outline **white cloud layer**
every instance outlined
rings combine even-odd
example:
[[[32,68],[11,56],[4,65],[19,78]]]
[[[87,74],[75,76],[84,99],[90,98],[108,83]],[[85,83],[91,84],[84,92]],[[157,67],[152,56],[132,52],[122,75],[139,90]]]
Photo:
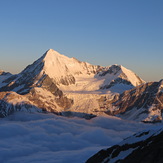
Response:
[[[57,116],[53,114],[48,114],[34,113],[34,114],[18,112],[6,118],[0,120],[0,163],[19,163],[17,162],[25,163],[70,163],[81,163],[86,161],[90,156],[94,154],[98,151],[103,148],[107,148],[121,141],[125,138],[140,130],[144,129],[150,125],[140,123],[124,121],[117,118],[109,117],[97,117],[93,119],[89,120],[82,119],[76,118],[69,118]]]

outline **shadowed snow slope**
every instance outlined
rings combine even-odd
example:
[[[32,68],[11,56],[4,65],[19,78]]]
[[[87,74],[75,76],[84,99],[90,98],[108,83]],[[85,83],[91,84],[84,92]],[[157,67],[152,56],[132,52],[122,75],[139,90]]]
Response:
[[[104,149],[100,151],[89,159],[86,163],[92,163],[96,162],[101,163],[113,163],[117,162],[122,163],[159,163],[163,162],[163,154],[162,156],[163,148],[163,127],[158,126],[157,128],[156,126],[150,129],[147,129],[144,131],[137,133],[130,137],[122,141],[122,142],[107,149]]]

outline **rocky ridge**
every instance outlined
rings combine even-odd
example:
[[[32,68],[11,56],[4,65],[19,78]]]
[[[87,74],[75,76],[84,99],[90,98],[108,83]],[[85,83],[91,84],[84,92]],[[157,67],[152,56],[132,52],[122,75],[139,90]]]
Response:
[[[124,141],[107,149],[103,149],[94,155],[85,162],[88,163],[95,163],[93,162],[102,163],[112,163],[110,162],[119,163],[155,163],[153,162],[159,163],[163,162],[163,154],[162,156],[163,148],[163,128],[161,127],[155,127],[155,128],[144,131],[137,133],[130,137],[125,139]]]
[[[102,100],[101,104],[108,104],[104,107],[109,107],[113,109],[109,110],[108,110],[107,114],[112,115],[117,115],[122,118],[130,120],[133,120],[147,122],[161,122],[162,120],[163,100],[163,82],[162,80],[158,82],[149,82],[138,86],[130,90],[128,90],[119,95],[117,95],[113,100],[107,99],[109,100]]]
[[[1,72],[0,79],[0,94],[3,94],[0,99],[1,104],[5,101],[5,97],[12,96],[7,93],[14,94],[14,99],[20,99],[20,96],[27,98],[27,103],[44,111],[49,111],[58,114],[65,111],[83,113],[97,115],[117,115],[127,119],[148,122],[157,122],[162,120],[161,114],[162,108],[162,88],[160,82],[146,83],[130,70],[120,65],[114,65],[106,67],[92,65],[86,62],[81,62],[74,58],[69,58],[51,49],[50,49],[41,57],[32,64],[26,67],[21,73],[14,75],[3,72]],[[137,114],[134,118],[129,112],[136,109]],[[4,105],[3,110],[7,104],[12,104],[11,99]],[[22,99],[21,107],[24,103]]]

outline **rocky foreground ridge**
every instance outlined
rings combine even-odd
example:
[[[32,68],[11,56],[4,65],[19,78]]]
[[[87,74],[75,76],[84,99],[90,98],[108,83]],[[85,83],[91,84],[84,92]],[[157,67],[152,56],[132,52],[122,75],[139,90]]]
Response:
[[[92,65],[86,62],[81,62],[74,58],[69,58],[51,49],[50,49],[41,57],[32,64],[26,67],[21,73],[14,75],[0,71],[0,117],[3,117],[13,113],[15,111],[27,111],[31,112],[36,111],[46,112],[51,112],[58,114],[70,115],[70,113],[81,113],[77,115],[90,115],[90,117],[98,115],[115,115],[127,119],[148,122],[158,122],[162,120],[162,113],[163,105],[162,107],[163,100],[162,81],[146,83],[139,77],[136,74],[120,65],[114,65],[106,67]]]
[[[111,147],[107,149],[103,149],[91,157],[85,162],[87,163],[95,163],[93,162],[100,163],[148,163],[159,163],[163,162],[163,154],[162,156],[163,148],[163,128],[161,127],[155,127],[155,128],[144,131],[137,133],[132,136],[128,138],[127,138],[120,143]]]

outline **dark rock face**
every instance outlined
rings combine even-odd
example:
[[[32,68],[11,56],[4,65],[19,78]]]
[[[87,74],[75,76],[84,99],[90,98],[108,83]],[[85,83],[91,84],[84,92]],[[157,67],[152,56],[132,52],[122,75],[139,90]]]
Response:
[[[99,76],[104,76],[108,74],[112,74],[116,75],[121,69],[120,66],[116,65],[111,66],[107,71],[100,72]]]
[[[68,85],[75,84],[75,79],[72,75],[68,75],[66,76],[61,78],[59,82],[58,84],[57,82],[58,85],[63,84],[64,85]]]
[[[127,110],[132,108],[135,107],[139,108],[143,107],[146,108],[155,102],[156,98],[155,94],[156,95],[157,94],[159,86],[159,82],[154,82],[150,83],[147,83],[139,86],[131,90],[127,91],[120,95],[119,101],[118,101],[113,105],[121,107],[120,112],[123,112],[124,110],[128,111]],[[123,100],[126,99],[128,100]]]
[[[55,79],[51,79],[43,70],[44,62],[42,62],[42,58],[39,59],[32,64],[28,66],[19,74],[15,75],[11,75],[10,77],[3,81],[3,82],[5,86],[1,87],[0,90],[0,97],[1,95],[0,102],[0,113],[1,117],[6,116],[13,113],[14,112],[20,110],[30,110],[27,108],[35,109],[33,110],[40,111],[45,111],[52,112],[58,114],[59,114],[60,111],[64,111],[64,109],[69,108],[73,105],[73,100],[67,98],[63,93],[57,86]],[[63,78],[61,82],[66,85],[70,83],[75,83],[75,80],[73,76],[70,76]],[[12,93],[8,96],[6,93],[6,100],[3,96],[4,92],[12,91],[17,93]],[[12,103],[13,98],[20,100],[22,104],[17,103],[17,104]],[[39,93],[35,88],[39,88],[41,89],[43,93]],[[25,104],[24,102],[19,99],[24,98],[24,96],[27,101]],[[50,94],[47,98],[46,94]]]
[[[42,112],[44,111],[40,109],[40,110],[35,106],[32,105],[27,103],[21,104],[17,103],[19,104],[14,105],[9,103],[4,100],[0,100],[0,109],[1,107],[0,112],[0,118],[3,118],[14,113],[15,112],[22,111],[22,110],[26,110],[28,112],[33,112],[30,110],[34,110],[35,108],[35,112]],[[23,106],[23,109],[22,108]]]
[[[43,63],[42,62],[38,64],[35,64],[38,62],[34,62],[33,64],[26,67],[20,74],[11,76],[11,77],[4,81],[3,82],[8,84],[1,88],[0,87],[0,91],[10,91],[15,89],[17,93],[21,94],[25,94],[28,93],[38,76],[38,75],[40,72],[43,66]],[[33,71],[30,71],[31,70]]]
[[[120,65],[113,65],[107,69],[104,68],[101,72],[98,73],[98,77],[102,77],[106,76],[111,79],[112,79],[112,81],[109,81],[109,83],[107,83],[108,81],[106,79],[105,85],[100,86],[100,89],[108,89],[117,85],[121,84],[121,88],[123,84],[123,86],[127,86],[124,90],[132,89],[133,88],[137,85],[139,85],[143,83],[144,83],[144,81],[140,79],[137,75],[133,73],[132,76],[133,74],[137,82],[133,84],[131,80],[132,79],[129,79],[126,73],[126,69],[125,71],[124,68]],[[113,80],[111,76],[115,76],[115,80],[114,78]]]
[[[138,163],[162,163],[163,161],[163,154],[162,156],[163,150],[163,132],[156,136],[154,136],[149,138],[143,142],[139,142],[141,143],[137,144],[138,145],[138,149],[137,149],[123,160],[122,162],[131,163],[129,162]]]
[[[0,69],[0,75],[13,75],[11,73],[2,71]]]
[[[3,86],[0,88],[0,92],[7,91],[11,90],[9,89],[14,89],[14,85],[13,87],[11,86],[14,80],[16,79],[17,75],[12,75],[6,79],[5,78],[2,82]],[[17,85],[18,87],[18,84]]]
[[[109,85],[106,85],[102,87],[99,88],[102,89],[108,89],[112,87],[117,84],[122,84],[131,85],[133,88],[133,85],[131,84],[132,83],[126,80],[121,78],[118,78],[112,81],[111,82]]]
[[[60,98],[55,98],[55,100],[58,105],[59,106],[63,108],[65,111],[65,109],[69,109],[73,104],[73,100],[71,99],[69,99],[65,96],[61,96]]]
[[[112,96],[112,98],[108,98],[107,96],[101,96],[99,100],[98,98],[99,108],[100,106],[100,111],[104,112],[107,114],[112,115],[112,112],[110,110],[111,107],[112,109],[113,105],[111,105],[119,99],[119,94],[114,94],[116,95]],[[99,110],[97,110],[98,111],[99,113]]]
[[[43,111],[36,106],[31,103],[28,99],[24,98],[25,97],[14,92],[0,92],[0,118],[6,117],[7,116],[15,112],[25,110],[28,112],[41,112]],[[14,103],[15,98],[16,100],[17,98],[18,102]]]
[[[60,115],[68,117],[76,117],[83,118],[89,120],[95,117],[96,117],[96,115],[84,113],[78,112],[64,111],[65,112],[61,112]]]
[[[0,92],[0,118],[2,118],[11,114],[18,111],[35,112],[51,112],[60,115],[60,112],[65,110],[67,108],[71,107],[71,106],[73,103],[73,101],[62,95],[63,96],[55,96],[51,93],[48,93],[48,96],[43,94],[49,92],[45,89],[41,88],[40,89],[32,88],[30,92],[24,95],[17,94],[16,92]]]
[[[163,109],[163,94],[161,81],[159,82],[151,82],[140,85],[130,90],[125,91],[125,92],[120,95],[116,95],[116,100],[114,99],[110,100],[110,99],[103,101],[104,104],[109,104],[108,106],[115,109],[109,110],[106,113],[110,115],[115,115],[119,114],[123,119],[123,116],[133,109],[135,109],[139,112],[137,116],[139,116],[142,114],[147,114],[147,115],[158,110],[159,112],[160,110],[160,115],[155,116],[152,120],[149,120],[149,122],[159,122],[162,120],[161,113]],[[144,121],[147,122],[148,122],[148,120]]]
[[[63,94],[64,93],[60,90],[59,89],[53,81],[49,76],[45,75],[43,79],[36,85],[39,87],[40,87],[44,88],[49,91],[56,96],[57,96],[61,97]]]
[[[162,156],[163,148],[163,132],[161,128],[161,131],[156,131],[153,133],[150,132],[152,131],[147,131],[137,134],[133,135],[133,136],[128,138],[120,143],[120,144],[112,146],[112,147],[105,150],[102,150],[87,160],[86,163],[95,163],[93,162],[100,163],[108,163],[110,162],[121,163],[162,163],[163,161],[163,154]],[[148,137],[145,139],[143,139],[143,137]]]

